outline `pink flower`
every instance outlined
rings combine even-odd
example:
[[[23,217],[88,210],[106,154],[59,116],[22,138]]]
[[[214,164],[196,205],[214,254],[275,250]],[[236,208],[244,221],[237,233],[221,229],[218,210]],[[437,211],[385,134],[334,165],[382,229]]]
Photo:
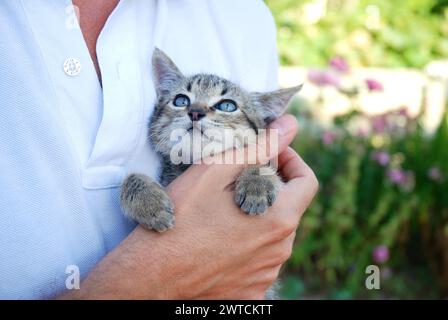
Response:
[[[398,185],[403,191],[408,192],[412,191],[415,185],[415,176],[413,172],[411,171],[405,171],[401,169],[397,168],[396,169],[392,169],[388,171],[388,176],[391,183],[394,184]]]
[[[365,128],[358,128],[357,132],[356,130],[356,135],[357,137],[364,138],[368,136],[369,135],[369,131]]]
[[[375,161],[382,166],[385,166],[389,164],[390,160],[390,156],[387,152],[383,151],[375,151],[372,156]]]
[[[400,185],[404,185],[406,182],[407,176],[405,172],[401,169],[390,169],[388,173],[389,180],[394,184]]]
[[[372,128],[375,133],[380,133],[378,134],[384,133],[384,132],[387,128],[388,123],[387,116],[385,115],[380,115],[372,118],[371,121]]]
[[[444,179],[443,175],[439,167],[434,166],[429,169],[427,174],[430,179],[436,182],[442,182]]]
[[[335,57],[330,60],[329,64],[332,68],[338,72],[343,73],[347,73],[351,70],[350,69],[345,59],[341,57]]]
[[[374,91],[383,91],[383,86],[379,81],[372,79],[366,79],[365,82],[369,90],[369,91],[373,92]]]
[[[374,259],[375,263],[382,264],[388,261],[389,259],[389,251],[388,247],[384,245],[380,245],[380,246],[375,247],[372,253],[373,261]]]
[[[409,116],[409,112],[407,107],[402,107],[398,110],[398,114],[403,117],[408,118]]]
[[[330,86],[339,87],[339,77],[334,73],[330,71],[324,70],[310,70],[308,73],[308,80],[314,84],[321,87],[324,86]]]
[[[330,145],[335,141],[337,136],[336,135],[335,133],[330,131],[327,131],[323,133],[321,138],[325,146],[326,145]]]

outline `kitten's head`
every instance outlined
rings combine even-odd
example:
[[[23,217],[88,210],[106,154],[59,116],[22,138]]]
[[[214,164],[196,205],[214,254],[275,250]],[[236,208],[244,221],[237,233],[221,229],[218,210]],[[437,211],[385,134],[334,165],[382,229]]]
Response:
[[[156,151],[164,155],[169,155],[173,146],[178,143],[172,136],[173,131],[183,130],[186,136],[193,138],[193,132],[199,132],[201,145],[213,145],[213,152],[219,152],[234,147],[240,147],[255,139],[258,130],[264,128],[284,112],[292,96],[300,90],[300,86],[265,93],[255,92],[248,92],[232,82],[212,74],[198,74],[190,76],[184,76],[170,58],[162,51],[156,48],[153,54],[152,62],[157,98],[156,106],[151,120],[150,131],[150,137]]]

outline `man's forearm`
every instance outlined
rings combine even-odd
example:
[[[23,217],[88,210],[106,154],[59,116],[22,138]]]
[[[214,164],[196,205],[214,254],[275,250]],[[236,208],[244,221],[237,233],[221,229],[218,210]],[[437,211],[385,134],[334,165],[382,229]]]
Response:
[[[80,288],[67,291],[55,298],[60,299],[158,299],[165,298],[165,289],[161,287],[164,279],[159,279],[160,269],[162,265],[163,259],[155,257],[161,248],[156,248],[151,242],[151,238],[155,235],[138,227],[115,249],[102,259],[98,264],[87,276],[81,283]]]

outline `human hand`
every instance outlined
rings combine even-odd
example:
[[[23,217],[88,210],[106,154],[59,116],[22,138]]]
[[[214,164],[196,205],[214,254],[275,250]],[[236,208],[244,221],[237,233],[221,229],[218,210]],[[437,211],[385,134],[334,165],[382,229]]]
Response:
[[[276,280],[281,266],[290,257],[296,228],[302,215],[317,191],[317,181],[312,171],[293,150],[287,147],[295,135],[297,128],[296,120],[289,116],[284,116],[272,124],[280,130],[278,151],[281,151],[278,160],[279,170],[286,183],[282,188],[275,203],[264,216],[247,216],[235,204],[233,191],[231,187],[236,175],[241,171],[241,165],[194,165],[169,185],[167,191],[175,206],[176,226],[168,232],[160,234],[137,227],[129,237],[103,260],[81,285],[78,297],[101,298],[159,299],[263,299],[267,288]]]

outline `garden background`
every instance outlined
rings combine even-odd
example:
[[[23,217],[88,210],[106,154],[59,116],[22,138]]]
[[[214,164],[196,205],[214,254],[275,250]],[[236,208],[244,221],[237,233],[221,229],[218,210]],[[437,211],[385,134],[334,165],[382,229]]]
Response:
[[[448,0],[266,0],[278,27],[278,46],[281,60],[280,83],[285,86],[304,82],[304,89],[291,104],[290,112],[297,116],[300,126],[299,134],[293,145],[315,171],[320,183],[320,192],[301,222],[292,256],[284,270],[282,296],[289,299],[343,299],[372,298],[379,299],[448,298],[448,119],[446,98],[448,89]],[[368,290],[365,285],[367,265],[380,266],[381,281],[379,290]]]

